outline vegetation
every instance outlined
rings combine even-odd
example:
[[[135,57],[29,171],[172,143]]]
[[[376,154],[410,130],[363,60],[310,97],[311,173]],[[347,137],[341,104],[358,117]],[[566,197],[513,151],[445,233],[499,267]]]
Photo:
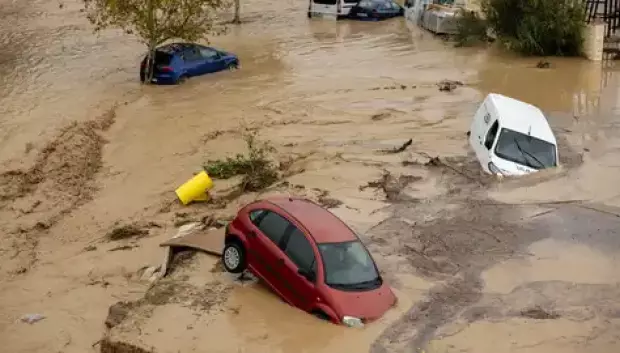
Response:
[[[255,191],[263,189],[273,184],[278,178],[278,174],[277,167],[270,158],[270,154],[275,150],[268,142],[262,142],[257,139],[256,132],[247,130],[243,135],[247,150],[245,154],[237,154],[234,158],[228,157],[226,159],[209,161],[205,165],[204,169],[211,177],[219,179],[227,179],[239,175],[243,175],[241,186],[242,191]]]
[[[498,40],[509,49],[527,55],[534,55],[545,56],[549,55],[570,56],[582,55],[583,35],[585,27],[584,14],[584,2],[577,0],[562,1],[552,0],[482,0],[481,7],[482,12],[481,17],[471,14],[461,17],[457,42],[462,45],[467,44],[474,40],[484,38],[482,27],[486,36],[487,29],[494,33]]]
[[[457,46],[470,46],[481,42],[485,42],[489,40],[487,33],[487,25],[477,12],[473,11],[462,10],[459,14],[457,25],[458,32],[454,37]]]
[[[156,47],[171,39],[180,39],[188,41],[196,41],[204,38],[210,34],[217,34],[219,28],[216,22],[216,12],[228,6],[227,0],[83,0],[85,5],[88,20],[95,26],[95,31],[100,31],[110,27],[119,28],[130,34],[135,34],[148,48],[149,73],[152,73],[153,58]]]

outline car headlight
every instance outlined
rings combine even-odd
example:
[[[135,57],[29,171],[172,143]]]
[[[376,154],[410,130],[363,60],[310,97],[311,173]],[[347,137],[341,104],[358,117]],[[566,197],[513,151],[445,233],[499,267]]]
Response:
[[[344,316],[342,319],[342,323],[347,326],[350,327],[355,327],[359,328],[365,326],[360,318],[358,318],[350,316]]]

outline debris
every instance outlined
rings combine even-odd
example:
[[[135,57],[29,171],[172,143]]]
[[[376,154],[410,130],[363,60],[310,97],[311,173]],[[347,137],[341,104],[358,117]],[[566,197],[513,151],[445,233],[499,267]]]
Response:
[[[550,68],[551,65],[550,62],[543,60],[539,60],[536,66],[538,68]]]
[[[446,80],[442,80],[436,85],[439,87],[439,91],[445,91],[450,92],[454,90],[458,87],[463,85],[464,84],[460,81]]]
[[[384,113],[378,113],[374,114],[371,116],[371,120],[376,121],[384,120],[385,119],[390,117],[391,115],[391,114],[387,112],[382,112]]]
[[[418,176],[406,175],[401,175],[396,179],[389,171],[385,170],[384,171],[381,178],[375,181],[368,182],[366,185],[358,187],[361,191],[367,188],[374,188],[381,189],[385,194],[387,200],[392,201],[400,201],[403,199],[402,190],[408,185],[413,182],[422,179]]]
[[[130,250],[138,246],[128,245],[122,245],[124,246],[119,246],[109,249],[108,252],[121,251],[126,250]]]
[[[133,306],[131,302],[125,302],[121,301],[109,307],[108,314],[105,321],[105,326],[110,329],[116,326],[122,322],[127,316],[129,312]]]
[[[555,312],[550,311],[552,312],[547,311],[540,307],[537,307],[529,309],[523,310],[520,312],[521,316],[533,319],[540,319],[538,320],[547,319],[556,319],[561,318],[559,314]]]
[[[90,246],[86,246],[83,250],[87,252],[93,251],[97,250],[97,247],[94,245],[88,245]]]
[[[386,150],[382,150],[383,153],[387,153],[392,154],[399,153],[405,151],[408,147],[412,145],[413,140],[411,139],[408,140],[398,147],[394,147],[394,148]]]
[[[192,202],[199,201],[207,201],[210,197],[209,190],[213,188],[213,182],[205,170],[203,170],[195,175],[175,190],[176,195],[183,205],[187,205]]]
[[[160,272],[161,266],[152,266],[150,267],[145,268],[140,277],[141,282],[142,281],[147,281],[151,283],[155,282],[161,276]]]
[[[134,224],[127,224],[129,225],[124,225],[120,227],[114,228],[113,230],[106,234],[106,238],[111,241],[116,241],[130,238],[143,237],[148,235],[148,230],[143,229]]]
[[[20,318],[20,321],[25,323],[32,324],[33,324],[46,318],[45,317],[45,316],[41,314],[26,314]]]

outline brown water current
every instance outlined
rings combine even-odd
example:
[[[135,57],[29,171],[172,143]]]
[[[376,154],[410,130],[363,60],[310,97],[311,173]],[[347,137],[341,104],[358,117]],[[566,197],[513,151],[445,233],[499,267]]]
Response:
[[[143,49],[134,38],[112,30],[95,36],[80,11],[80,1],[0,0],[0,265],[0,341],[7,352],[78,353],[134,346],[155,352],[329,352],[614,353],[620,351],[620,233],[620,163],[620,74],[614,62],[594,63],[579,59],[547,58],[552,67],[538,70],[535,58],[519,58],[492,48],[458,48],[398,19],[377,23],[306,19],[306,1],[243,0],[243,23],[211,41],[213,45],[238,54],[242,70],[195,78],[177,87],[140,86],[137,71]],[[257,281],[243,283],[220,270],[214,258],[197,255],[151,289],[138,276],[144,266],[159,264],[162,254],[158,244],[173,235],[180,221],[198,220],[207,214],[228,219],[241,204],[262,195],[285,193],[335,200],[333,211],[360,233],[398,297],[399,304],[378,321],[359,331],[324,323],[288,306]],[[469,151],[465,134],[480,100],[492,91],[533,103],[545,111],[560,143],[562,167],[514,180],[494,181],[482,176]],[[248,193],[219,208],[209,205],[179,206],[172,192],[207,161],[244,150],[240,127],[258,128],[258,137],[272,144],[286,180],[262,194]],[[149,236],[109,242],[105,236],[112,228],[133,222]],[[111,328],[102,327],[110,306],[119,301],[133,301],[131,310]],[[445,79],[461,81],[465,84],[451,92],[440,92],[436,84]],[[46,318],[30,326],[18,319],[26,313],[41,313]],[[402,153],[384,153],[411,138],[414,144]],[[216,194],[225,195],[228,182],[216,181]],[[440,156],[443,164],[426,166],[427,156]],[[380,178],[389,171],[380,188],[364,187]]]

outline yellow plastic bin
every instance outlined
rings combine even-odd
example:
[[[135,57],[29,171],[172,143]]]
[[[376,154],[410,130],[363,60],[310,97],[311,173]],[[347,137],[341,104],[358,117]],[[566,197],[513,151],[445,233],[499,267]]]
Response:
[[[175,192],[177,196],[183,205],[186,205],[193,201],[204,201],[208,200],[208,192],[213,186],[213,182],[209,176],[206,171],[202,171],[176,189]]]

